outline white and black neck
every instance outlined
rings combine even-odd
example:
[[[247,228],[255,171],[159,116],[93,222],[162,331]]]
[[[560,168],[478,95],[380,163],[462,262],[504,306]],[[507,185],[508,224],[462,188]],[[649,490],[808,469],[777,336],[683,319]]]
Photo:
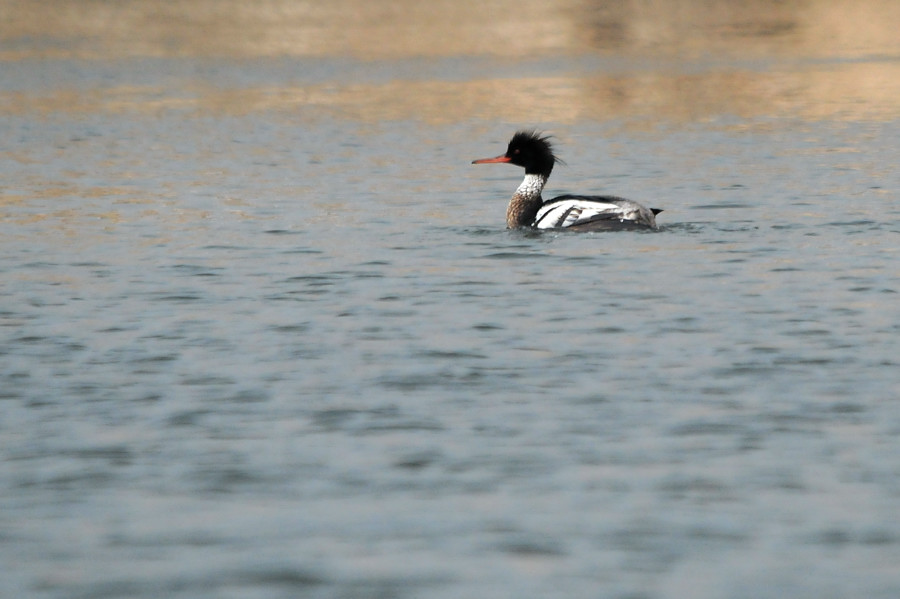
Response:
[[[534,222],[537,213],[543,203],[541,193],[547,181],[547,175],[536,173],[526,173],[525,177],[510,200],[507,209],[507,229],[531,226]]]

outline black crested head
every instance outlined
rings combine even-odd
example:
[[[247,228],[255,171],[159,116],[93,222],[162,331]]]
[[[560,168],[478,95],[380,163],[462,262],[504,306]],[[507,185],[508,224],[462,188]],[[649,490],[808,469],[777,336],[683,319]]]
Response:
[[[553,147],[550,141],[550,136],[546,136],[532,130],[524,130],[516,132],[509,143],[506,155],[511,163],[525,168],[526,174],[538,174],[549,177],[555,163],[562,162],[553,154]]]
[[[474,160],[472,164],[499,163],[508,163],[524,167],[527,174],[539,174],[545,178],[549,177],[555,163],[563,162],[554,155],[552,145],[549,140],[551,136],[545,136],[533,130],[527,131],[523,130],[516,133],[510,141],[506,153],[498,157]]]

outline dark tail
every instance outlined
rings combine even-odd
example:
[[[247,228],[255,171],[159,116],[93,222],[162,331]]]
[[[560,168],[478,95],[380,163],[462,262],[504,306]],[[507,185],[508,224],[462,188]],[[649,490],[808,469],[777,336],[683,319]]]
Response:
[[[650,209],[654,216],[659,214],[664,211],[661,209],[652,208]]]

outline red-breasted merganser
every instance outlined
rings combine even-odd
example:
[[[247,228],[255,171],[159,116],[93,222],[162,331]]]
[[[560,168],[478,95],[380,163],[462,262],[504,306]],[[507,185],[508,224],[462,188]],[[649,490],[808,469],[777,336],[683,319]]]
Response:
[[[614,196],[563,195],[544,202],[541,193],[551,173],[555,163],[561,162],[554,154],[549,138],[534,131],[518,131],[510,141],[506,153],[497,157],[474,160],[472,164],[495,163],[509,163],[525,168],[525,177],[510,201],[507,210],[507,228],[530,227],[540,229],[564,228],[578,230],[657,229],[655,217],[661,210],[647,208],[637,202]]]

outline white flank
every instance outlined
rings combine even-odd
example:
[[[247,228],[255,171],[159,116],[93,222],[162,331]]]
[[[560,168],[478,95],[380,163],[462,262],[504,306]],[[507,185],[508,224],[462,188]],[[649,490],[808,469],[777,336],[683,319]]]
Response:
[[[591,202],[579,200],[568,200],[542,207],[538,212],[535,219],[537,228],[544,229],[570,227],[581,222],[587,221],[599,215],[613,216],[617,218],[623,218],[626,212],[622,207],[616,204],[597,202]]]

